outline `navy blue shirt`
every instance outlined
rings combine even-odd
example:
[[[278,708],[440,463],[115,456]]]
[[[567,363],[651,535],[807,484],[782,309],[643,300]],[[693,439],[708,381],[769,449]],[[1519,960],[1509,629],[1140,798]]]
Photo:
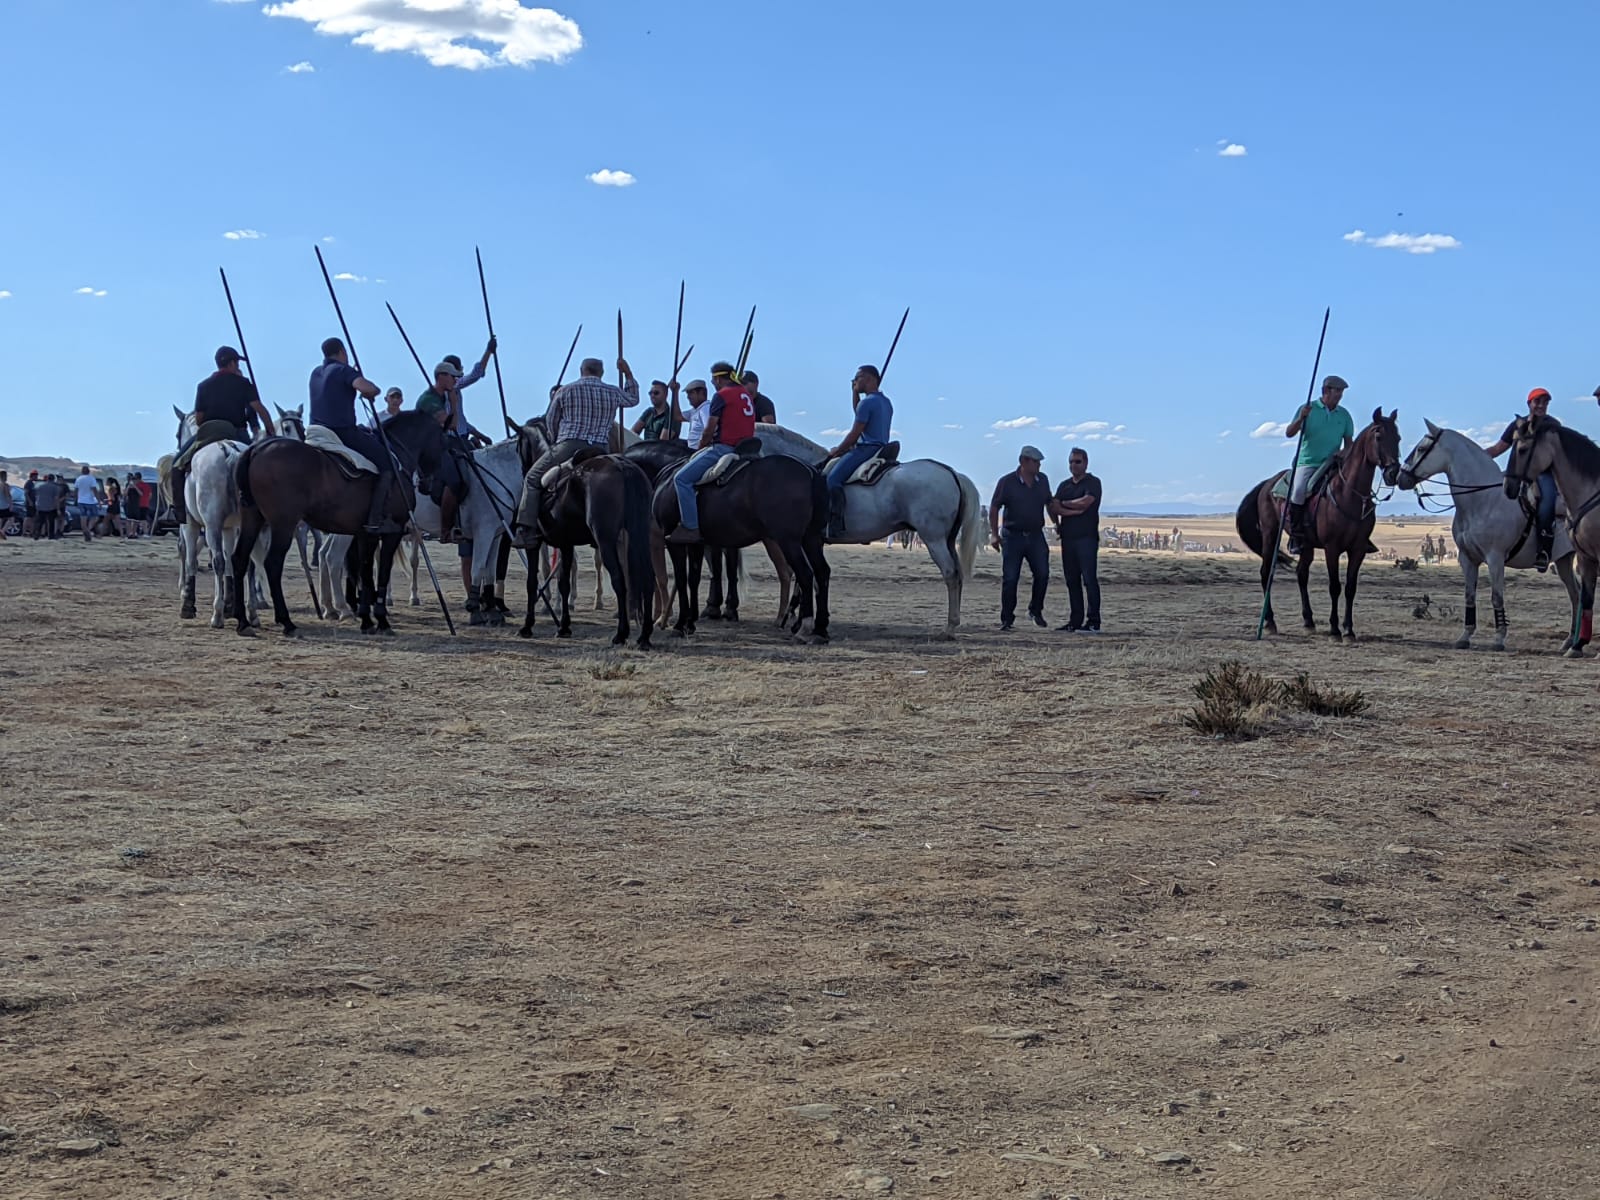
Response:
[[[330,359],[313,371],[310,378],[310,404],[308,422],[336,430],[357,427],[354,381],[361,376],[353,366]]]

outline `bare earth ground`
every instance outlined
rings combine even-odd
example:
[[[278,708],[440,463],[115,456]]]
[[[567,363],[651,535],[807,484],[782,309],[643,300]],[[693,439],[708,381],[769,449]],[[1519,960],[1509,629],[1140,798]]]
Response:
[[[171,542],[138,546],[0,544],[1,676],[0,1197],[196,1197],[1030,1197],[1594,1197],[1600,1133],[1600,935],[1592,761],[1600,664],[1555,658],[1565,603],[1553,578],[1517,576],[1510,589],[1513,653],[1449,651],[1457,623],[1411,616],[1421,591],[1460,605],[1456,569],[1366,572],[1353,646],[1294,631],[1256,645],[1254,564],[1242,557],[1106,555],[1106,636],[995,632],[998,556],[983,554],[957,641],[932,641],[944,594],[925,555],[875,549],[835,552],[835,643],[796,648],[755,617],[773,604],[763,562],[743,621],[646,654],[608,651],[609,622],[587,611],[571,644],[478,629],[449,640],[436,609],[402,609],[393,642],[311,622],[297,644],[178,621]],[[1366,690],[1373,710],[1363,719],[1286,718],[1280,735],[1237,745],[1206,740],[1181,727],[1196,676],[1225,658]]]

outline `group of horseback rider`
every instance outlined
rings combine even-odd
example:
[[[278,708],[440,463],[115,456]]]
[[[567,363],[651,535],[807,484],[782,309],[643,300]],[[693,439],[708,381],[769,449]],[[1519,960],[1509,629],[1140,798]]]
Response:
[[[1327,477],[1329,465],[1335,455],[1349,449],[1355,438],[1354,419],[1340,404],[1349,384],[1336,374],[1323,379],[1320,402],[1306,403],[1286,427],[1286,437],[1294,438],[1302,435],[1289,495],[1288,518],[1290,554],[1298,554],[1308,534],[1307,521],[1308,502],[1316,487]],[[1541,573],[1549,568],[1553,546],[1557,491],[1553,475],[1547,471],[1538,477],[1535,516],[1537,535],[1536,569]],[[1545,388],[1534,388],[1526,397],[1530,416],[1547,419],[1551,395]],[[1512,447],[1516,423],[1514,419],[1487,452],[1496,459]]]
[[[776,424],[775,403],[760,391],[758,374],[719,360],[711,369],[712,388],[698,378],[685,385],[689,410],[681,408],[678,380],[652,382],[649,408],[632,426],[646,440],[676,440],[683,434],[692,453],[675,477],[681,523],[668,536],[675,543],[701,542],[695,485],[721,460],[757,434],[759,424]],[[545,499],[543,481],[548,472],[588,448],[609,448],[614,420],[641,401],[639,385],[625,357],[616,362],[621,387],[607,383],[600,359],[584,358],[576,381],[552,389],[544,421],[548,447],[526,471],[514,519],[512,546],[532,549]],[[308,425],[324,427],[351,451],[370,461],[378,473],[365,530],[375,535],[402,531],[387,513],[396,479],[394,464],[377,427],[357,419],[356,396],[372,402],[380,426],[402,409],[403,392],[390,387],[377,408],[381,389],[351,365],[343,340],[333,336],[321,343],[322,362],[310,376]],[[273,437],[277,431],[252,382],[240,372],[241,353],[226,345],[215,352],[216,371],[196,387],[194,435],[179,449],[170,472],[177,514],[181,521],[184,476],[196,451],[218,441],[250,442],[258,429]],[[854,472],[890,442],[894,407],[881,390],[878,368],[863,364],[851,380],[852,425],[825,457],[830,504],[829,539],[837,540],[845,535],[844,485]],[[434,416],[445,431],[452,461],[492,442],[465,414],[461,391],[482,379],[497,342],[491,337],[478,363],[467,373],[459,356],[448,355],[434,368],[433,384],[420,395],[413,407]],[[441,512],[442,541],[451,542],[467,476],[460,466],[447,465],[434,487]]]

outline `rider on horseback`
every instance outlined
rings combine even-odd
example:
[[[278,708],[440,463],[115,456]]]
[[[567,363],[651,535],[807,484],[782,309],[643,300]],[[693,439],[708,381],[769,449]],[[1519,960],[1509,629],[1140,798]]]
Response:
[[[311,373],[309,385],[310,397],[309,423],[327,428],[347,447],[370,460],[379,470],[364,531],[378,535],[402,532],[404,528],[389,518],[386,511],[396,480],[393,459],[373,429],[358,424],[355,415],[355,397],[357,393],[371,402],[381,390],[349,364],[346,348],[340,338],[330,337],[321,344],[324,362]]]
[[[590,447],[608,448],[612,423],[620,408],[632,407],[640,402],[639,386],[625,358],[618,357],[617,368],[624,385],[619,388],[603,381],[604,366],[600,359],[586,358],[580,365],[580,378],[554,392],[544,417],[549,447],[533,462],[525,475],[515,517],[512,546],[532,550],[545,499],[542,478],[551,468],[572,459],[578,452]]]
[[[757,435],[754,401],[745,387],[734,382],[735,368],[724,360],[713,365],[712,380],[718,391],[710,403],[706,424],[697,451],[678,471],[674,479],[679,505],[679,524],[666,539],[675,544],[700,542],[698,504],[694,486],[721,459],[733,453],[740,443]]]
[[[1537,528],[1537,552],[1535,567],[1541,573],[1546,571],[1550,563],[1554,539],[1554,520],[1558,493],[1552,472],[1546,471],[1538,477]],[[1551,397],[1547,389],[1535,388],[1527,395],[1527,406],[1531,417],[1548,419],[1548,409]],[[1513,420],[1506,428],[1498,441],[1486,450],[1495,459],[1514,444],[1517,421]]]
[[[1340,376],[1330,375],[1323,380],[1320,404],[1313,402],[1305,404],[1286,428],[1286,436],[1293,439],[1305,429],[1294,471],[1289,498],[1289,553],[1298,554],[1308,533],[1306,522],[1308,494],[1312,482],[1334,454],[1351,446],[1355,436],[1353,420],[1349,412],[1339,406],[1348,384]]]
[[[893,415],[893,404],[879,390],[881,375],[874,365],[862,365],[852,380],[853,424],[844,439],[827,453],[824,461],[837,458],[827,475],[830,504],[829,540],[841,540],[845,531],[845,500],[844,485],[858,468],[877,454],[890,441]]]
[[[263,425],[270,437],[276,430],[253,384],[238,369],[243,356],[230,346],[222,346],[213,355],[217,370],[197,386],[194,408],[195,433],[179,450],[172,464],[170,478],[174,516],[181,523],[186,520],[184,493],[187,470],[196,452],[205,445],[220,441],[250,441],[249,429]]]

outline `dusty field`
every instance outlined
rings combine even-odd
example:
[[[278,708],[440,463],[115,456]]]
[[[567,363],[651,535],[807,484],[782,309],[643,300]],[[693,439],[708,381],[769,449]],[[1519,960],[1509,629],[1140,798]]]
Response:
[[[1104,638],[995,629],[998,556],[983,555],[958,641],[931,641],[944,595],[924,555],[871,549],[836,554],[835,644],[801,650],[753,618],[774,594],[760,571],[745,621],[645,655],[607,653],[605,620],[587,612],[571,644],[479,630],[450,641],[435,610],[402,610],[392,643],[310,623],[303,642],[241,638],[177,619],[170,542],[150,547],[0,544],[0,868],[0,1197],[852,1197],[1349,1197],[1593,1198],[1600,1137],[1600,870],[1592,770],[1600,664],[1553,657],[1564,617],[1554,579],[1518,575],[1510,589],[1513,653],[1451,652],[1455,622],[1412,618],[1420,592],[1460,605],[1456,569],[1367,572],[1352,646],[1300,634],[1252,643],[1256,596],[1247,559],[1108,555]],[[1366,689],[1369,717],[1287,719],[1281,735],[1239,745],[1205,741],[1180,726],[1197,675],[1227,657]]]
[[[1243,552],[1248,553],[1237,533],[1232,515],[1220,516],[1215,515],[1161,518],[1134,515],[1106,518],[1104,524],[1116,526],[1119,530],[1169,534],[1175,528],[1181,531],[1186,541],[1198,541],[1210,546],[1233,545]],[[1374,543],[1384,552],[1392,552],[1398,557],[1418,557],[1425,536],[1450,538],[1451,516],[1426,515],[1419,512],[1414,515],[1385,515],[1378,522],[1374,532]]]

